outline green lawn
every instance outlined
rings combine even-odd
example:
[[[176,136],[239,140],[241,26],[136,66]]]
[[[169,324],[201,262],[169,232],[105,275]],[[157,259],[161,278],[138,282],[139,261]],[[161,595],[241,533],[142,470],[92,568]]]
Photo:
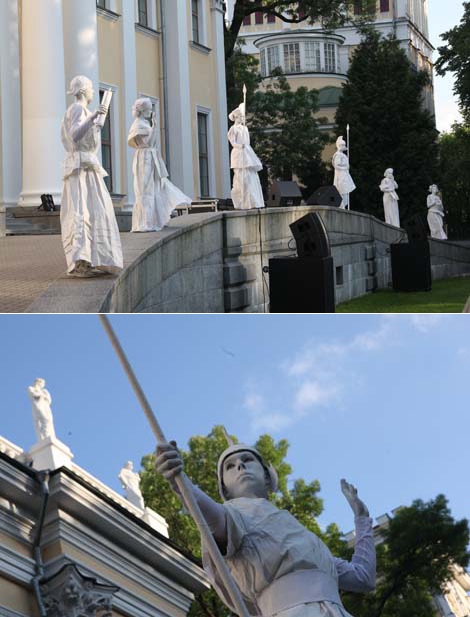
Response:
[[[431,291],[425,292],[397,292],[390,289],[377,291],[338,305],[336,307],[336,312],[341,313],[461,313],[470,295],[470,277],[464,278],[455,278],[433,281]]]

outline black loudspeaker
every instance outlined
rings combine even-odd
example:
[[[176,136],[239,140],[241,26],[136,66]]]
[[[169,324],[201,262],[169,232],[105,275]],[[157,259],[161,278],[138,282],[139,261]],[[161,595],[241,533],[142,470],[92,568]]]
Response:
[[[269,259],[270,307],[270,313],[335,313],[334,269],[332,257],[319,258],[315,257],[280,257]]]
[[[419,215],[415,215],[410,217],[403,223],[403,227],[407,233],[409,243],[427,241],[428,235],[428,228],[423,218]]]
[[[426,239],[425,241],[416,241],[409,243],[399,243],[391,245],[392,286],[395,291],[429,291],[432,287],[432,279],[429,243]]]
[[[296,243],[298,257],[314,257],[321,258],[330,256],[331,254],[327,231],[321,218],[317,213],[309,213],[291,224],[290,227]]]
[[[54,202],[53,198],[51,194],[42,194],[41,197],[41,206],[39,206],[38,210],[51,211],[55,211],[56,208]]]
[[[301,192],[297,184],[292,181],[274,181],[269,189],[267,207],[294,206],[300,205],[302,198]]]
[[[335,186],[332,185],[320,187],[313,192],[310,196],[307,201],[307,205],[319,205],[339,207],[341,204],[342,199],[340,194]]]

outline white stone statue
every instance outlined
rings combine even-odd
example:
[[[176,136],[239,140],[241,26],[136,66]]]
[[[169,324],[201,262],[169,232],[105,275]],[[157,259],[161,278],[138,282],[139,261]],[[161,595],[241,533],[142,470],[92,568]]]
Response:
[[[384,173],[384,177],[381,182],[380,189],[383,193],[383,199],[385,222],[400,228],[400,223],[398,202],[399,198],[396,192],[398,185],[395,181],[392,168],[387,168]]]
[[[51,395],[45,387],[45,380],[41,378],[34,379],[33,385],[28,387],[28,393],[32,403],[32,413],[34,426],[38,442],[40,442],[48,438],[56,438],[53,423],[53,418],[51,408]]]
[[[230,128],[228,132],[228,137],[229,141],[232,146],[231,159],[231,167],[234,171],[232,192],[231,190],[231,196],[235,209],[244,209],[261,208],[265,205],[261,186],[258,174],[262,169],[262,163],[250,145],[250,138],[248,129],[245,123],[245,107],[242,102],[236,109],[229,114],[229,119],[234,123]]]
[[[427,219],[432,239],[433,238],[446,240],[447,236],[444,230],[443,224],[444,210],[442,201],[438,194],[439,190],[437,185],[433,184],[429,188],[430,195],[427,198],[427,204],[428,212]]]
[[[120,479],[122,487],[125,490],[127,499],[135,506],[143,510],[145,507],[143,497],[140,488],[140,475],[136,472],[133,471],[133,465],[132,461],[128,461],[121,470],[118,477]]]
[[[345,153],[346,149],[346,143],[343,138],[343,136],[339,136],[336,141],[336,146],[337,150],[332,158],[332,165],[334,168],[334,179],[333,183],[343,199],[339,208],[345,209],[347,205],[349,208],[349,193],[355,190],[356,186],[349,172],[349,161],[348,157]]]
[[[135,101],[132,111],[135,119],[129,131],[128,138],[128,145],[136,149],[133,162],[134,188],[136,200],[132,215],[132,232],[147,232],[161,230],[169,221],[173,210],[179,205],[191,205],[191,199],[170,182],[165,164],[157,147],[158,133],[159,129],[156,124],[151,100],[147,98],[140,98]]]
[[[62,238],[67,264],[68,275],[79,277],[89,277],[109,273],[117,273],[123,266],[121,241],[111,198],[103,179],[108,174],[101,165],[97,156],[101,137],[98,118],[107,113],[106,105],[100,105],[95,112],[88,111],[87,105],[93,100],[94,92],[92,83],[87,77],[78,76],[72,79],[68,93],[74,95],[76,100],[67,110],[62,123],[61,136],[66,153],[64,164],[64,182],[60,214]]]
[[[344,611],[338,589],[360,592],[374,590],[376,571],[375,547],[372,524],[367,507],[358,497],[356,487],[341,479],[341,489],[355,515],[356,530],[354,554],[351,562],[334,557],[324,543],[295,519],[289,512],[279,509],[268,500],[268,491],[277,491],[277,475],[272,466],[267,466],[255,448],[238,443],[226,449],[219,458],[218,467],[219,490],[224,504],[216,503],[196,486],[192,485],[193,493],[247,605],[250,614],[289,617],[351,617]],[[175,478],[182,471],[183,462],[174,442],[157,447],[156,467],[176,489]],[[216,590],[229,609],[233,610],[226,588],[205,546],[203,544],[203,565]]]

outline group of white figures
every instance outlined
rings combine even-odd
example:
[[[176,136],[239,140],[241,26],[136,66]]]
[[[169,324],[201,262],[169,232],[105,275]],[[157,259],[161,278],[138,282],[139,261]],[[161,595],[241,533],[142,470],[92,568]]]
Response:
[[[110,195],[103,178],[108,174],[100,163],[97,154],[100,144],[100,134],[108,109],[106,104],[100,104],[94,113],[87,108],[94,95],[92,82],[86,76],[76,76],[71,82],[68,94],[74,95],[76,100],[67,110],[62,123],[61,136],[66,153],[64,164],[64,182],[60,213],[63,244],[67,263],[67,271],[70,276],[89,277],[110,273],[117,273],[123,266],[122,250],[118,227]],[[158,130],[150,98],[138,98],[133,105],[134,121],[128,133],[128,145],[136,150],[133,163],[135,202],[132,214],[132,232],[147,232],[160,230],[166,225],[177,205],[191,205],[191,199],[169,181],[167,169],[157,146]],[[250,137],[245,118],[245,104],[243,103],[228,115],[233,124],[227,134],[232,148],[230,165],[233,170],[232,202],[236,209],[262,208],[265,204],[258,172],[264,167],[250,145]],[[349,172],[349,160],[346,153],[347,145],[342,136],[336,140],[337,152],[333,155],[332,163],[335,171],[334,183],[342,198],[341,208],[349,208],[349,195],[356,187]],[[388,168],[380,185],[383,195],[385,222],[400,227],[397,186],[393,176],[393,169]],[[446,239],[443,224],[444,212],[436,185],[431,185],[428,200],[428,220],[432,237]]]
[[[32,403],[32,416],[38,444],[39,443],[49,439],[56,439],[51,407],[52,401],[51,395],[45,386],[45,380],[41,378],[37,378],[32,385],[28,387],[28,394]],[[144,502],[140,487],[140,475],[133,470],[133,465],[132,461],[127,461],[118,476],[122,487],[125,491],[127,500],[142,511],[145,507]]]
[[[349,160],[346,153],[347,144],[341,135],[336,141],[337,150],[332,159],[332,164],[334,168],[334,184],[341,196],[342,200],[340,208],[349,208],[349,194],[355,190],[356,186],[349,172]],[[393,168],[387,168],[379,187],[383,194],[383,201],[385,222],[396,227],[400,227],[400,220],[398,203],[399,199],[397,192],[398,185],[395,180]],[[443,225],[444,211],[442,201],[438,194],[439,190],[437,185],[433,184],[429,187],[429,195],[427,199],[428,214],[427,218],[432,238],[447,240]]]

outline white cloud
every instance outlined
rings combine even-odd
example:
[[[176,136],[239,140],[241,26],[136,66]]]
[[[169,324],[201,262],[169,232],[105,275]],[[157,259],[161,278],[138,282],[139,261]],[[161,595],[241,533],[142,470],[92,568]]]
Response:
[[[430,313],[432,314],[422,314],[410,315],[410,320],[412,324],[416,327],[418,331],[425,333],[429,331],[438,325],[443,319],[444,315]]]
[[[305,381],[297,390],[294,399],[296,409],[303,411],[312,407],[326,404],[336,399],[339,393],[339,386],[325,384],[317,381]]]

